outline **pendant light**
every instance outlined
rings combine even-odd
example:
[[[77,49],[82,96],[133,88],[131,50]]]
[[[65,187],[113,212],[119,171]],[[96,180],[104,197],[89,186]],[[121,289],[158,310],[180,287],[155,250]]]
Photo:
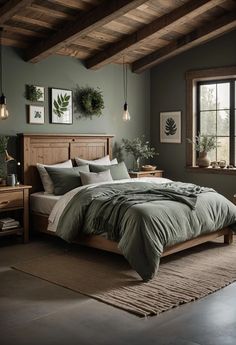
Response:
[[[124,106],[123,115],[122,117],[123,121],[129,121],[131,118],[128,109],[127,97],[128,91],[127,93],[128,80],[127,78],[128,74],[128,67],[126,63],[125,65],[124,58],[123,56],[123,75],[124,93],[124,102],[125,100]]]
[[[1,37],[0,46],[0,70],[1,74],[0,81],[0,102],[0,119],[2,120],[7,119],[9,115],[6,104],[6,98],[4,94],[3,93],[3,60],[2,43],[2,38],[3,28],[0,28],[0,35],[1,33],[0,39]]]

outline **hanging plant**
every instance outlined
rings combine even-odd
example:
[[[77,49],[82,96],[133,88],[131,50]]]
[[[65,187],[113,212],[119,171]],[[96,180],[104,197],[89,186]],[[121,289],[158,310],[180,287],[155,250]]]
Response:
[[[75,103],[78,110],[81,114],[81,116],[92,118],[93,115],[96,116],[100,117],[102,115],[102,111],[104,108],[104,103],[102,91],[98,88],[97,89],[90,87],[86,86],[88,87],[78,87],[75,93]]]
[[[34,102],[43,101],[44,99],[44,89],[45,88],[32,85],[27,85],[26,88],[26,99],[32,102]]]

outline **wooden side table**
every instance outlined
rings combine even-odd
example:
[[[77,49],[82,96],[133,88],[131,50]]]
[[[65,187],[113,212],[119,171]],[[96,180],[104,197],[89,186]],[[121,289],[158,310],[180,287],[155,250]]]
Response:
[[[29,190],[33,187],[25,185],[20,185],[18,186],[0,186],[0,218],[12,217],[12,214],[14,214],[14,211],[19,211],[19,216],[21,225],[20,227],[8,230],[0,231],[0,236],[3,236],[16,234],[22,231],[23,235],[23,240],[26,244],[29,240]]]
[[[164,171],[162,170],[153,170],[151,171],[137,171],[139,172],[130,171],[129,174],[131,178],[149,177],[163,177],[163,175]]]

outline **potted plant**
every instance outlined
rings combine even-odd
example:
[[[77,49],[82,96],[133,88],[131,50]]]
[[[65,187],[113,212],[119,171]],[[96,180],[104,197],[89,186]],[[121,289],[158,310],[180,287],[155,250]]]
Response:
[[[218,147],[216,137],[214,136],[209,136],[205,134],[200,135],[200,134],[196,136],[195,135],[195,140],[190,140],[192,139],[187,138],[188,142],[194,145],[196,151],[199,152],[199,156],[197,159],[197,164],[200,168],[201,167],[205,168],[210,166],[210,160],[207,153]]]
[[[7,166],[5,160],[5,155],[7,148],[9,137],[5,136],[0,136],[0,180],[1,180],[0,182],[2,182],[2,180],[6,178],[7,172]]]
[[[155,149],[155,148],[151,147],[149,141],[145,141],[145,136],[143,135],[132,140],[126,139],[122,139],[122,149],[123,149],[129,154],[133,155],[134,161],[134,171],[139,171],[140,167],[140,160],[144,158],[146,159],[151,158],[158,154]]]

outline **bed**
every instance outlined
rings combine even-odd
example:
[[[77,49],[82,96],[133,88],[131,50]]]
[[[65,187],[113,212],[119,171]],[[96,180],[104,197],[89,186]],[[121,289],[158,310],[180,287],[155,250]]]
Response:
[[[42,192],[42,187],[39,175],[36,168],[36,163],[51,164],[59,163],[69,159],[73,159],[78,156],[85,159],[96,159],[104,156],[108,154],[112,160],[112,135],[86,135],[30,134],[21,134],[20,139],[21,143],[23,168],[23,180],[25,184],[32,185],[33,201],[30,220],[32,228],[37,231],[47,233],[55,236],[55,232],[48,230],[48,222],[49,212],[36,207],[37,199],[46,197],[42,194],[34,194]],[[161,256],[165,256],[197,245],[214,239],[220,236],[224,236],[224,243],[228,244],[232,243],[233,234],[230,227],[223,227],[215,231],[207,232],[198,236],[174,245],[165,247]],[[105,236],[81,234],[73,241],[83,245],[121,254],[117,242],[109,240]],[[56,199],[52,197],[48,203],[55,205]]]

